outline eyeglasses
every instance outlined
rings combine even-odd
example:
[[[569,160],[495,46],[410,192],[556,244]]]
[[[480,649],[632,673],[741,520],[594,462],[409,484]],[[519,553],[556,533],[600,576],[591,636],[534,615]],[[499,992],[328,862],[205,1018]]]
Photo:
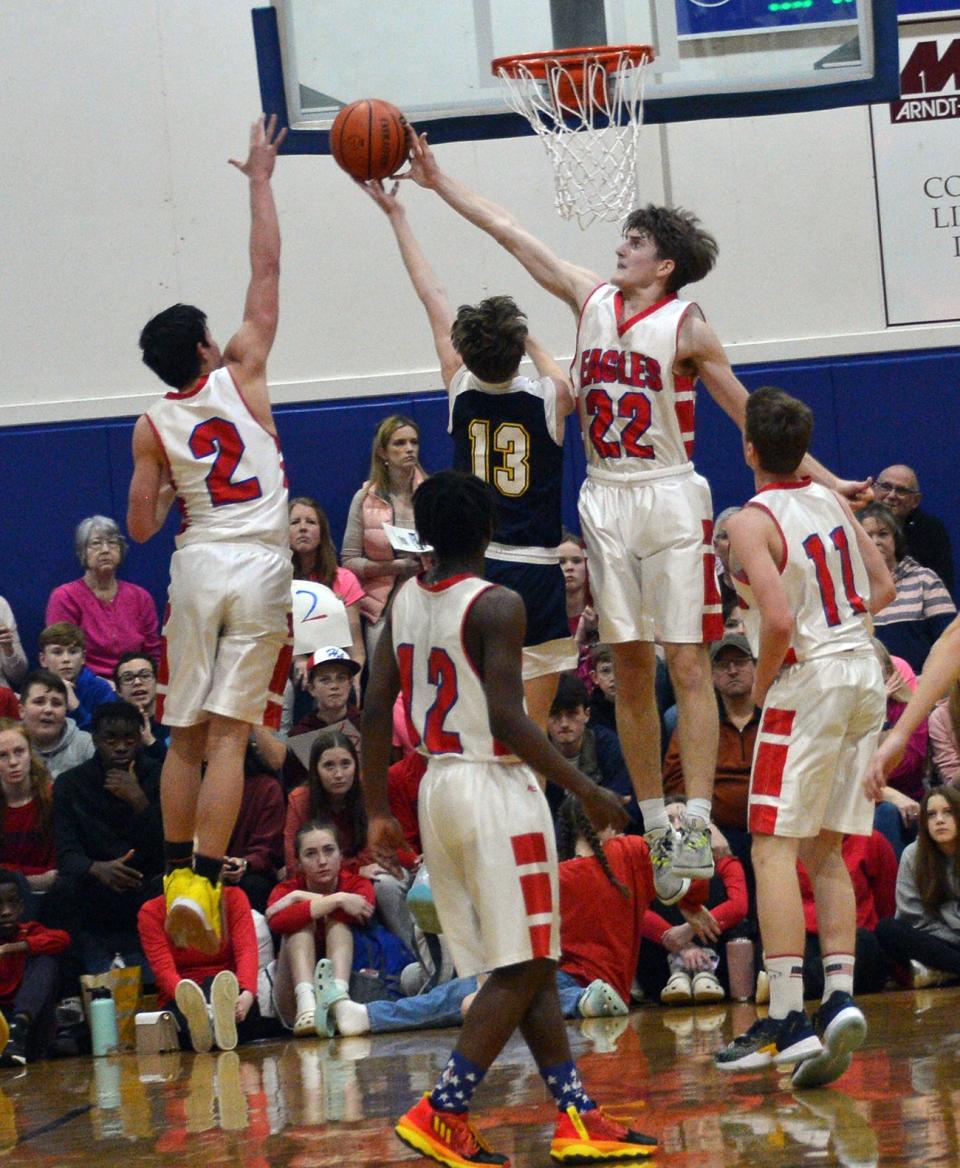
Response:
[[[122,672],[117,675],[118,682],[125,684],[130,684],[136,681],[148,681],[154,679],[154,673],[150,668],[145,668],[138,671],[128,671]]]
[[[721,672],[738,671],[746,668],[752,664],[752,659],[745,657],[716,660],[712,663],[713,670]]]
[[[87,546],[88,550],[100,550],[106,548],[116,548],[120,546],[120,540],[116,537],[96,537],[88,541]]]
[[[918,489],[911,488],[883,480],[876,482],[876,489],[883,494],[892,495],[897,498],[904,499],[920,493]]]

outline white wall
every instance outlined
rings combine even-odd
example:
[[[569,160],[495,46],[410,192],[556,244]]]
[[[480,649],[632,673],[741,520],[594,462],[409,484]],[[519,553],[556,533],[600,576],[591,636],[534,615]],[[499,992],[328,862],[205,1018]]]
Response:
[[[246,278],[246,185],[225,159],[244,155],[247,127],[260,107],[248,0],[3,0],[0,11],[3,94],[3,214],[0,218],[0,254],[4,307],[0,320],[0,424],[134,414],[151,401],[159,385],[139,362],[137,335],[147,317],[179,298],[205,307],[221,341],[238,324]],[[720,240],[721,264],[696,292],[735,363],[960,344],[960,325],[885,329],[867,109],[648,129],[643,199],[669,199],[695,209]],[[327,157],[287,157],[280,160],[274,180],[284,239],[281,328],[271,365],[274,399],[279,402],[437,388],[436,362],[419,306],[406,285],[387,225]],[[618,234],[615,225],[594,225],[586,234],[554,215],[549,167],[536,140],[517,139],[438,147],[441,165],[511,208],[561,254],[602,274],[609,270]],[[495,291],[512,291],[527,309],[536,329],[559,355],[568,355],[573,342],[572,320],[497,248],[424,191],[407,191],[412,217],[456,304]]]

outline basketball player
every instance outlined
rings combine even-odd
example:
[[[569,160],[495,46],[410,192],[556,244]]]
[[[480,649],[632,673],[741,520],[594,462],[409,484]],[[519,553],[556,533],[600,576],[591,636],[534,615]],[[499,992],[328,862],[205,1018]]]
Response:
[[[883,677],[871,646],[868,612],[876,612],[894,599],[895,587],[882,558],[842,498],[796,473],[809,443],[814,419],[808,406],[778,389],[762,388],[750,395],[746,409],[745,460],[753,472],[758,493],[727,523],[736,583],[751,642],[758,651],[753,695],[762,712],[751,777],[749,815],[760,927],[770,988],[770,1013],[714,1057],[718,1068],[735,1069],[800,1062],[791,1079],[796,1087],[820,1086],[842,1075],[866,1034],[866,1021],[852,1000],[856,919],[854,892],[841,849],[844,833],[870,835],[875,804],[865,796],[861,782],[886,712]],[[823,1001],[811,1024],[803,1008],[804,917],[796,865],[801,857],[813,882],[824,969]]]
[[[718,245],[691,213],[649,205],[627,217],[614,272],[607,283],[589,271],[559,259],[506,211],[440,170],[425,138],[410,131],[411,177],[504,246],[544,288],[566,303],[580,320],[573,369],[586,451],[587,473],[579,504],[601,641],[611,644],[620,687],[617,727],[643,817],[661,899],[670,904],[682,895],[682,876],[706,878],[714,872],[708,825],[718,738],[718,717],[706,644],[723,636],[722,610],[713,567],[710,487],[693,469],[695,382],[699,376],[716,402],[742,430],[747,392],[733,373],[722,346],[697,305],[677,298],[685,284],[704,278],[714,265]],[[659,720],[655,700],[655,634],[661,639],[678,706],[678,741],[688,795],[686,825],[676,841],[664,808],[660,767]],[[841,482],[807,455],[803,471],[843,493],[857,494],[866,484]]]
[[[387,860],[405,838],[390,813],[387,795],[391,709],[401,686],[408,716],[418,735],[417,748],[430,757],[419,795],[420,831],[436,907],[460,976],[491,971],[467,1016],[461,1036],[432,1093],[424,1096],[396,1125],[398,1137],[421,1153],[445,1165],[508,1164],[507,1158],[488,1149],[467,1118],[472,1094],[513,1032],[519,1027],[558,1106],[551,1156],[578,1162],[631,1158],[653,1152],[657,1141],[608,1119],[585,1092],[571,1058],[554,976],[558,954],[558,877],[553,825],[535,771],[578,795],[595,826],[624,825],[627,817],[615,796],[595,785],[558,754],[523,711],[520,663],[525,623],[523,602],[510,590],[483,580],[484,554],[495,524],[495,503],[489,486],[473,475],[445,470],[426,480],[414,494],[415,525],[422,540],[433,546],[437,561],[431,571],[404,584],[395,597],[386,632],[377,646],[364,712],[364,785],[371,847]]]
[[[561,671],[576,668],[577,656],[566,615],[565,584],[556,549],[562,540],[561,503],[565,419],[575,409],[575,400],[563,370],[528,332],[526,319],[510,297],[499,296],[461,307],[454,316],[445,290],[427,260],[394,189],[388,194],[378,181],[362,186],[388,217],[413,286],[426,310],[450,403],[448,427],[454,442],[454,468],[474,474],[493,485],[497,507],[494,538],[486,552],[485,578],[512,588],[524,599],[527,621],[523,660],[524,696],[531,719],[544,730]],[[517,375],[525,351],[533,360],[539,380]]]
[[[248,160],[232,162],[249,180],[251,214],[250,249],[251,272],[242,325],[221,354],[199,309],[177,303],[148,322],[139,338],[144,361],[171,389],[136,421],[133,440],[134,470],[130,486],[127,526],[132,537],[142,543],[160,530],[175,495],[185,520],[176,538],[159,674],[157,718],[172,729],[161,782],[166,861],[167,929],[176,945],[216,952],[220,944],[220,870],[242,796],[244,755],[251,725],[278,725],[284,685],[290,665],[289,609],[291,576],[285,474],[267,391],[266,362],[277,328],[280,235],[270,180],[283,135],[272,116],[265,127],[262,117],[251,129]]]

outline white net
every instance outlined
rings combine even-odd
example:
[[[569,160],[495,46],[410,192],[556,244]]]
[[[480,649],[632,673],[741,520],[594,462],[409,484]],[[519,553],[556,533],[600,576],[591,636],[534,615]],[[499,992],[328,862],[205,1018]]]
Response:
[[[576,218],[581,230],[597,219],[619,221],[634,207],[638,197],[639,138],[642,132],[645,72],[650,57],[627,47],[619,50],[606,48],[595,56],[586,50],[574,60],[547,54],[530,63],[520,60],[495,64],[509,107],[527,119],[546,148],[555,173],[555,206],[563,219]]]

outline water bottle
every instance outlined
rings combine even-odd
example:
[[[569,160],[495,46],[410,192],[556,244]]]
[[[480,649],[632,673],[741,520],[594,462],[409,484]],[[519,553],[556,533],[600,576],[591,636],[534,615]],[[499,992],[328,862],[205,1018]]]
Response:
[[[105,987],[91,991],[90,1012],[90,1025],[93,1055],[100,1057],[119,1047],[119,1041],[116,1008],[112,994]]]
[[[726,945],[726,957],[730,994],[732,1000],[747,1001],[752,997],[754,990],[754,944],[749,938],[741,937],[729,940]]]
[[[126,967],[126,963],[122,954],[118,950],[115,954],[109,968],[112,970],[117,969],[122,969]]]

